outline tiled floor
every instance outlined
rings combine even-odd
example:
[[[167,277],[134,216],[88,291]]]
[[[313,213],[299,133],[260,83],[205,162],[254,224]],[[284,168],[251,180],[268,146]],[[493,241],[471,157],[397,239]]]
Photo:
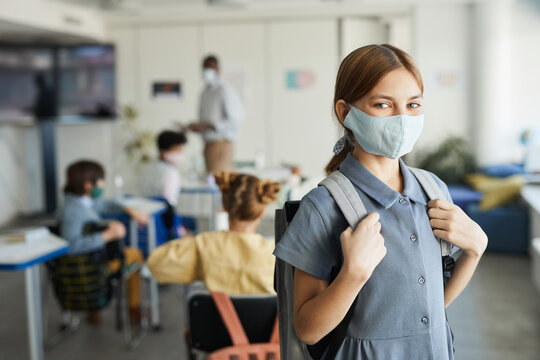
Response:
[[[462,295],[448,310],[448,316],[455,334],[456,360],[540,360],[540,295],[533,286],[530,276],[530,262],[528,257],[486,254],[472,282]],[[104,321],[100,326],[94,327],[82,322],[80,329],[58,346],[45,352],[46,360],[74,360],[173,359],[186,359],[183,338],[184,310],[182,302],[185,290],[183,286],[169,286],[161,289],[162,331],[149,333],[136,351],[128,352],[124,349],[121,334],[114,331],[113,311],[109,308],[103,314]],[[17,272],[0,272],[0,360],[28,359],[23,273]],[[57,307],[53,302],[50,316],[51,326],[58,323],[60,314]]]

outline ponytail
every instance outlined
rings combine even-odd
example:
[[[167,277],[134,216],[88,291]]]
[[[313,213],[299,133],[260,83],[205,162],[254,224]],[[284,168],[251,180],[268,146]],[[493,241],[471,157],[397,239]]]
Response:
[[[325,167],[325,171],[327,175],[333,172],[338,170],[342,162],[344,161],[348,154],[354,150],[354,143],[351,138],[350,130],[346,130],[345,140],[343,148],[339,152],[334,155]]]

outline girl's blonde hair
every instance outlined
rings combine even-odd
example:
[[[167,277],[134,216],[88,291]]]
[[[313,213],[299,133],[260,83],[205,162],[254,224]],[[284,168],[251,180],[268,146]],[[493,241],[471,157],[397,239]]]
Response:
[[[230,219],[244,221],[250,221],[255,220],[261,216],[268,204],[277,200],[281,184],[267,180],[261,180],[254,176],[225,171],[221,171],[214,174],[217,183],[222,193],[223,204],[224,210],[228,212]]]
[[[423,82],[421,74],[417,66],[409,55],[405,51],[388,44],[381,45],[368,45],[355,50],[345,57],[341,63],[336,79],[334,101],[334,111],[337,117],[335,106],[339,100],[343,100],[350,104],[360,99],[372,90],[385,75],[394,70],[402,68],[406,69],[415,77],[423,94]],[[327,165],[325,169],[328,174],[337,170],[349,152],[353,150],[353,134],[349,129],[344,128],[349,139],[342,151],[334,156]]]

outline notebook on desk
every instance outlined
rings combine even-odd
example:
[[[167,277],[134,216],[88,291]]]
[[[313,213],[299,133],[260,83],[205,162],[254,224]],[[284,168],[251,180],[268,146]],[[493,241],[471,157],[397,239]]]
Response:
[[[29,244],[24,242],[14,243],[7,241],[7,236],[0,237],[0,264],[12,264],[23,263],[42,256],[67,246],[67,242],[53,235],[49,235],[49,237],[41,242]]]

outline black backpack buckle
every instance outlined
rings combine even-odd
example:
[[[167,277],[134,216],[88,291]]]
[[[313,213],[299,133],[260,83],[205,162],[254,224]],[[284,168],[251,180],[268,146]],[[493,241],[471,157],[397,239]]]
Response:
[[[452,274],[455,265],[455,261],[451,256],[447,255],[442,257],[443,277],[446,279],[450,278]]]

